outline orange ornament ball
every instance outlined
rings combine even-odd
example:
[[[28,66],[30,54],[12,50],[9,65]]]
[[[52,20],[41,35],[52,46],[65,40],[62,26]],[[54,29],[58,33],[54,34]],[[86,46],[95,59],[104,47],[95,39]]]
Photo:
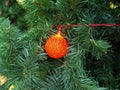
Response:
[[[45,49],[49,57],[50,56],[52,58],[53,58],[57,59],[62,57],[66,55],[68,47],[68,43],[64,37],[59,34],[61,33],[57,33],[56,35],[49,37],[46,41],[45,45]]]

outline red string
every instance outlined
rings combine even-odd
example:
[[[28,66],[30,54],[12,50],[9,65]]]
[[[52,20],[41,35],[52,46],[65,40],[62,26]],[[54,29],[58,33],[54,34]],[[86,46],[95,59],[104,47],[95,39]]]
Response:
[[[93,27],[100,26],[107,26],[105,27],[114,26],[120,26],[120,24],[90,24],[88,25]]]
[[[102,26],[107,27],[116,26],[120,26],[120,24],[71,24],[69,25],[59,25],[57,26],[58,30],[58,33],[60,33],[62,29],[63,28],[72,27],[81,26],[85,26],[98,27]]]

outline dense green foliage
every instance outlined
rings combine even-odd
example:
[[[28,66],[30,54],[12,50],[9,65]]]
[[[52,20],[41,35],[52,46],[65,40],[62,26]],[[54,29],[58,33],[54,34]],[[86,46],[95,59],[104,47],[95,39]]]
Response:
[[[57,31],[56,25],[68,25],[73,23],[76,24],[80,24],[103,23],[120,23],[120,2],[111,1],[119,6],[115,8],[110,8],[110,0],[50,0],[16,0],[18,1],[11,0],[7,6],[5,2],[10,0],[0,0],[0,13],[1,11],[0,20],[0,73],[6,76],[8,79],[6,84],[0,87],[1,90],[6,90],[13,84],[15,88],[14,90],[114,90],[120,89],[120,37],[119,39],[120,33],[120,27],[93,27],[85,26],[70,28],[71,27],[63,29],[63,34],[68,41],[69,49],[67,55],[64,57],[56,60],[48,57],[44,49],[44,45],[47,38],[51,35],[55,34]]]

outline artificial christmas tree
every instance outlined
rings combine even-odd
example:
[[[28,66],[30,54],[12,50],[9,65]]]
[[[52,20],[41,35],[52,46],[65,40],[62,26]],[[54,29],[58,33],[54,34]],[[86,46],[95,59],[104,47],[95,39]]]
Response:
[[[5,0],[10,3],[6,5],[4,1],[0,1],[2,6],[8,7],[7,8],[8,11],[16,5],[17,7],[13,8],[18,10],[18,12],[12,12],[8,15],[7,11],[5,14],[6,8],[0,7],[1,14],[0,19],[0,73],[6,77],[7,81],[2,85],[0,87],[1,90],[7,90],[11,89],[16,90],[114,90],[120,88],[119,80],[120,73],[119,69],[120,59],[119,61],[120,53],[120,46],[119,48],[120,40],[119,38],[120,34],[120,29],[119,25],[120,21],[119,22],[120,17],[119,2],[116,2],[108,0],[105,1],[101,0],[41,0]],[[55,36],[50,35],[55,35],[58,29],[58,26],[62,28],[62,34]],[[117,4],[117,7],[111,8],[111,3],[113,6]],[[57,52],[57,54],[54,58],[54,56]]]

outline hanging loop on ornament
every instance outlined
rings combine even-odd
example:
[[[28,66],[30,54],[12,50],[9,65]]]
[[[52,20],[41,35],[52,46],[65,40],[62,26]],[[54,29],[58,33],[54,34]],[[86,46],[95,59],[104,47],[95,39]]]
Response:
[[[57,34],[60,35],[61,35],[62,27],[63,26],[58,25],[57,27],[58,31]]]
[[[57,29],[58,27],[58,32],[61,32],[62,28],[62,26],[58,25]]]

